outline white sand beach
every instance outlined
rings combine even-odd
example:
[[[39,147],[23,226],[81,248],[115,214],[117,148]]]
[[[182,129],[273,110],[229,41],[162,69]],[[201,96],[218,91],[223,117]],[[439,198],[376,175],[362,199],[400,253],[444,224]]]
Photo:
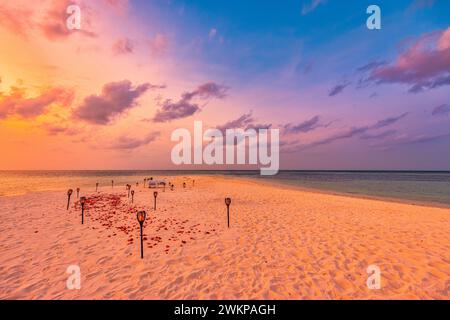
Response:
[[[153,210],[153,190],[135,186],[135,205],[131,204],[124,186],[106,187],[81,191],[89,200],[85,217],[85,225],[81,224],[81,211],[74,191],[69,211],[66,211],[66,192],[44,192],[0,198],[0,299],[7,299],[450,299],[450,209],[430,207],[318,193],[258,184],[250,180],[216,177],[198,176],[169,178],[176,186],[174,191],[158,189],[157,210]],[[81,272],[81,289],[69,290],[66,286],[68,265],[79,265]],[[378,265],[381,271],[381,290],[369,289],[366,284],[368,276],[366,270],[369,265]],[[144,230],[144,259],[140,258],[139,225],[136,219],[136,209],[146,209],[148,218]],[[227,217],[224,199],[231,196],[231,228],[227,229]],[[186,188],[181,187],[186,180]]]

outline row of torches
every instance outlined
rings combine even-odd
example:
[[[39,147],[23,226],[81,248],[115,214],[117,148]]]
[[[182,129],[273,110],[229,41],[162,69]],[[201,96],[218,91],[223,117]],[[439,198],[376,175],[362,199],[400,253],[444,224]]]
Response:
[[[137,219],[140,225],[141,255],[141,259],[143,259],[143,225],[146,219],[146,215],[147,215],[145,210],[141,210],[137,212]],[[80,200],[81,209],[82,213],[82,219],[81,223],[84,224],[84,210],[87,199],[85,196],[79,197],[80,188],[76,188],[77,196]],[[230,213],[229,209],[231,202],[231,198],[225,198],[225,203],[227,207],[227,221],[228,229],[230,226]],[[126,188],[128,192],[128,199],[131,195],[131,202],[134,203],[134,195],[135,191],[131,189],[131,185],[127,183]],[[70,200],[73,190],[69,189],[67,193],[68,197],[67,206],[67,211],[69,208]],[[156,212],[156,200],[159,193],[155,190],[153,194],[154,198],[154,209]],[[169,186],[172,191],[174,190],[174,185],[169,181]],[[97,181],[96,186],[96,191],[97,193],[99,184]],[[111,181],[112,189],[114,186],[114,180]],[[186,183],[183,181],[183,188],[186,188]],[[163,185],[163,192],[165,192],[165,182]],[[144,179],[144,188],[146,183],[147,179]],[[195,184],[195,180],[193,180],[193,187]],[[136,181],[136,186],[140,185]],[[152,181],[152,178],[148,179]]]

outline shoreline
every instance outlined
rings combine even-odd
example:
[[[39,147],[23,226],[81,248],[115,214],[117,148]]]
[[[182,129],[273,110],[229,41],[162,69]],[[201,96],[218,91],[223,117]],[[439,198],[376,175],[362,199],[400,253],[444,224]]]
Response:
[[[279,180],[275,180],[271,181],[259,178],[248,176],[230,175],[218,173],[214,174],[197,174],[193,173],[188,175],[184,171],[180,170],[182,174],[167,176],[162,175],[166,180],[173,178],[180,178],[188,176],[191,177],[206,178],[210,178],[219,177],[230,180],[236,179],[240,181],[246,181],[287,190],[297,190],[305,192],[348,197],[351,198],[383,201],[425,207],[429,207],[446,209],[450,209],[450,204],[446,204],[438,202],[407,199],[403,198],[363,194],[356,194],[328,189],[323,189],[311,187],[307,187],[293,183],[286,182],[284,183]],[[65,187],[52,189],[33,191],[29,191],[21,193],[0,195],[0,199],[19,196],[37,192],[41,193],[50,192],[65,192],[67,188]],[[96,189],[93,186],[85,189],[86,190]],[[114,187],[122,186],[120,183]],[[353,172],[348,170],[343,171],[344,172]],[[363,172],[370,172],[368,171],[360,171]]]
[[[354,194],[330,190],[328,189],[321,189],[310,187],[306,187],[287,183],[283,183],[279,181],[275,180],[272,182],[267,180],[256,178],[246,177],[232,176],[222,175],[223,178],[231,180],[236,179],[246,181],[257,184],[262,184],[271,187],[276,187],[280,189],[292,190],[296,190],[313,194],[317,193],[318,194],[339,196],[352,198],[357,199],[373,200],[377,201],[394,203],[418,206],[423,207],[437,208],[446,209],[450,209],[450,204],[446,205],[441,203],[421,201],[418,201],[407,199],[396,198],[379,196],[375,196],[360,194]]]

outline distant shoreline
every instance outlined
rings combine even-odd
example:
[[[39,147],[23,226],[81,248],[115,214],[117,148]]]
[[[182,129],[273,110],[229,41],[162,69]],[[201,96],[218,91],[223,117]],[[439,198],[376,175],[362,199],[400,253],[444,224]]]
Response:
[[[450,204],[448,205],[441,203],[430,202],[422,201],[417,201],[408,199],[404,199],[391,197],[387,197],[371,195],[357,194],[347,193],[343,191],[341,192],[332,190],[315,188],[311,187],[305,187],[300,185],[296,185],[287,183],[283,183],[278,180],[275,180],[271,182],[266,180],[256,180],[255,178],[243,177],[227,176],[223,176],[224,178],[235,179],[242,179],[250,182],[264,184],[264,185],[276,187],[282,189],[304,191],[302,192],[316,193],[326,195],[332,195],[348,197],[357,199],[372,200],[394,203],[413,205],[417,206],[439,208],[446,209],[450,209]]]
[[[168,179],[173,176],[214,176],[244,178],[261,183],[276,185],[280,187],[329,194],[335,194],[357,198],[376,199],[394,202],[449,208],[450,204],[448,196],[450,192],[450,172],[432,171],[329,171],[283,170],[276,176],[259,176],[259,171],[243,170],[198,170],[194,171],[178,170],[154,170],[150,171],[142,170],[58,170],[44,171],[32,170],[30,171],[0,171],[0,197],[11,195],[25,194],[36,191],[57,190],[64,190],[68,188],[88,188],[93,186],[98,182],[102,185],[110,185],[110,180],[115,180],[117,186],[134,182],[143,183],[144,179],[153,176],[164,176]]]
[[[304,192],[343,196],[358,199],[365,199],[383,201],[420,206],[450,209],[450,204],[434,201],[398,197],[364,193],[354,193],[344,190],[337,190],[330,188],[309,186],[296,183],[296,180],[292,180],[272,178],[260,178],[259,174],[251,175],[245,174],[249,171],[239,171],[244,174],[234,174],[227,171],[211,171],[209,174],[202,171],[191,172],[177,171],[171,171],[172,175],[166,175],[166,179],[170,180],[170,177],[188,176],[211,177],[220,177],[228,180],[237,179],[247,181],[253,183],[276,187],[280,189],[299,190]],[[84,176],[67,177],[64,175],[60,178],[67,181],[58,181],[58,185],[45,184],[45,186],[39,185],[36,189],[31,188],[27,189],[23,188],[10,188],[5,193],[5,188],[0,189],[0,198],[5,197],[11,197],[24,195],[29,193],[42,192],[56,192],[80,186],[84,189],[89,189],[93,183],[88,184],[89,179],[100,181],[100,185],[105,186],[103,179],[108,179],[108,184],[110,176],[100,176],[93,179],[88,175]],[[122,175],[117,174],[115,188],[120,188],[124,180],[127,183],[138,180],[146,171],[117,171],[117,173],[122,173]],[[116,171],[103,170],[94,172],[112,173],[113,176]],[[301,171],[307,173],[324,173],[324,171]],[[127,175],[127,173],[142,173],[139,175]],[[351,173],[367,173],[368,171],[353,172]],[[79,182],[73,182],[72,179],[79,179]],[[149,175],[156,173],[156,171],[150,171]],[[297,171],[283,171],[283,173],[290,172],[299,172]],[[161,173],[169,173],[166,171],[160,171]],[[53,179],[59,180],[57,175]],[[335,172],[328,171],[325,173],[331,173]],[[70,172],[77,173],[77,171],[71,171]],[[2,182],[1,176],[0,174],[0,182]],[[408,173],[416,173],[414,172],[405,172]],[[52,171],[57,173],[60,171]]]

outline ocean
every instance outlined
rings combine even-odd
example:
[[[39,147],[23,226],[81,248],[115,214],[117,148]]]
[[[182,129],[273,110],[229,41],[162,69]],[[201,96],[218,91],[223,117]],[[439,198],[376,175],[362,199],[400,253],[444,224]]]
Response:
[[[248,178],[264,182],[302,188],[348,195],[396,200],[419,203],[426,203],[450,207],[450,171],[441,172],[433,171],[280,171],[278,175],[272,176],[260,176],[258,171],[179,171],[175,170],[165,171],[143,170],[115,171],[103,170],[85,170],[81,171],[0,171],[0,196],[10,196],[39,191],[60,190],[64,191],[70,188],[95,188],[95,183],[99,182],[100,186],[111,186],[111,180],[115,180],[115,186],[122,186],[128,183],[133,184],[137,182],[142,183],[144,178],[151,177],[157,178],[163,176],[219,175]]]

